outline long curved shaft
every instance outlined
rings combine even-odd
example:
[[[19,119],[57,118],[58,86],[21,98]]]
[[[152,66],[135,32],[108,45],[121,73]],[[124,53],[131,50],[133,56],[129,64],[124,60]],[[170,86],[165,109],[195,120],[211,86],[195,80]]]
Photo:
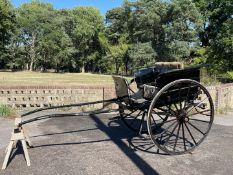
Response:
[[[32,114],[42,111],[53,109],[63,108],[72,107],[76,107],[95,104],[101,103],[105,103],[108,102],[115,103],[120,99],[118,98],[112,98],[114,99],[102,100],[91,102],[87,102],[75,104],[64,105],[60,106],[54,106],[42,108],[36,109],[32,111],[30,111],[21,115],[21,117],[24,117],[29,115]]]

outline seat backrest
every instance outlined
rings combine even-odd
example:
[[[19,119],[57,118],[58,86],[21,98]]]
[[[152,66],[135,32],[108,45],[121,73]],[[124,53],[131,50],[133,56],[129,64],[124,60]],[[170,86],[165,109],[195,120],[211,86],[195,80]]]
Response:
[[[115,86],[116,96],[120,98],[122,97],[126,97],[122,99],[124,100],[123,101],[128,104],[129,102],[130,104],[130,98],[129,87],[128,83],[126,79],[120,76],[112,76],[113,80],[114,80]]]

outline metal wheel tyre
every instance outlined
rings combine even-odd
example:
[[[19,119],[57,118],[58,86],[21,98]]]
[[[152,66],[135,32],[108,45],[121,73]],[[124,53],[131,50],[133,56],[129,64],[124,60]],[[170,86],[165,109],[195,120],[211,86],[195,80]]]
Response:
[[[120,116],[123,121],[127,127],[133,131],[138,133],[141,134],[148,133],[146,120],[147,116],[147,110],[142,110],[137,108],[133,108],[122,105],[119,105],[119,108]]]
[[[209,132],[213,122],[214,116],[214,108],[212,99],[207,89],[198,82],[193,80],[185,79],[181,79],[170,83],[161,89],[153,99],[149,108],[147,124],[149,134],[152,140],[158,147],[160,149],[167,153],[172,154],[181,154],[193,151],[206,137]]]

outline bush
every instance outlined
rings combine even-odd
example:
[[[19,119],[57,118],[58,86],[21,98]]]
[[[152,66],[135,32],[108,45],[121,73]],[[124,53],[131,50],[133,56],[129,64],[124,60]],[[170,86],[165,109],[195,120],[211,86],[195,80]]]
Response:
[[[206,68],[202,68],[201,71],[200,80],[201,78],[201,83],[204,85],[208,86],[221,84],[218,80],[216,75],[214,74],[212,74],[208,73],[207,69]]]
[[[233,80],[233,71],[228,71],[227,74],[228,77]]]
[[[220,74],[219,79],[218,77],[219,81],[221,81],[223,83],[233,83],[233,71],[228,71],[228,72],[224,74]]]
[[[16,111],[12,108],[6,105],[0,105],[0,117],[5,117],[3,118],[8,117],[14,117],[16,115]]]

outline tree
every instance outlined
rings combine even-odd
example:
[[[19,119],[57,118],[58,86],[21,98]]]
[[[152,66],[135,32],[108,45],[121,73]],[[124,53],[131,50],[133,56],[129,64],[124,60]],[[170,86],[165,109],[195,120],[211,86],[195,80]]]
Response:
[[[152,47],[150,42],[148,43],[140,43],[134,44],[129,47],[128,54],[128,56],[125,60],[124,58],[124,63],[126,71],[127,73],[129,70],[132,75],[133,71],[135,71],[142,68],[149,67],[155,63],[155,60],[156,54],[153,48]]]
[[[133,32],[130,32],[132,28],[130,20],[131,18],[132,12],[130,4],[127,0],[125,0],[122,6],[123,7],[114,8],[106,12],[106,24],[105,33],[111,44],[117,44],[119,39],[122,37],[125,37],[128,42],[130,42],[130,34]]]
[[[203,31],[199,32],[199,34],[202,46],[207,48],[208,55],[207,62],[213,64],[214,69],[224,73],[228,70],[233,70],[233,64],[232,66],[233,58],[233,15],[232,17],[233,11],[233,1],[227,0],[213,0],[209,1],[205,0],[195,0],[194,2],[199,9],[202,14],[203,18]]]
[[[104,26],[103,22],[103,18],[100,14],[99,10],[93,7],[77,7],[72,10],[72,15],[74,24],[73,28],[71,32],[71,37],[75,47],[77,50],[77,55],[75,55],[79,58],[78,62],[81,62],[82,66],[82,72],[87,71],[95,71],[96,67],[96,63],[98,62],[98,59],[101,59],[101,51],[99,39],[99,33],[103,31]]]
[[[190,0],[175,0],[171,1],[149,0],[140,0],[132,2],[124,1],[123,7],[115,8],[107,12],[106,17],[107,26],[105,32],[111,44],[118,45],[120,38],[125,37],[126,39],[126,43],[130,46],[125,57],[123,59],[125,69],[127,72],[131,61],[134,66],[141,62],[142,63],[141,67],[151,64],[156,61],[182,61],[190,56],[192,46],[198,41],[198,32],[201,28],[202,20],[199,12],[194,3]]]
[[[8,47],[10,43],[15,30],[15,12],[13,8],[8,0],[0,0],[0,66],[3,67],[6,65],[9,59],[9,49]]]
[[[104,65],[102,60],[103,56],[106,52],[102,49],[99,37],[99,33],[103,32],[104,25],[103,24],[103,18],[98,10],[92,7],[78,7],[71,10],[55,10],[51,4],[44,3],[35,0],[30,3],[23,4],[18,9],[17,21],[19,26],[18,35],[15,35],[15,40],[11,47],[14,53],[21,53],[22,50],[24,54],[15,54],[16,58],[10,64],[11,67],[26,67],[27,70],[34,70],[39,69],[43,71],[49,68],[53,68],[57,71],[80,71],[82,66],[86,71],[97,72],[107,69],[102,66]],[[21,66],[22,63],[25,66]],[[16,45],[15,43],[20,43]]]
[[[49,32],[46,32],[43,37],[39,40],[38,45],[38,49],[40,50],[39,59],[37,65],[38,66],[43,70],[47,68],[53,68],[58,72],[61,70],[71,71],[74,69],[76,69],[76,65],[74,63],[74,59],[75,49],[71,39],[67,33],[65,23],[66,25],[67,18],[69,18],[69,11],[67,11],[67,13],[62,10],[54,11],[55,15],[55,16],[53,20],[53,24],[52,22],[49,27]]]
[[[220,32],[216,35],[215,39],[211,39],[210,41],[211,45],[209,51],[209,56],[207,60],[207,62],[212,63],[215,69],[216,70],[222,72],[232,71],[233,69],[233,19],[227,19],[222,25]]]
[[[45,34],[50,32],[50,26],[53,22],[54,17],[54,12],[53,8],[51,4],[42,3],[39,1],[34,0],[30,3],[24,4],[18,8],[19,14],[18,21],[22,32],[21,34],[22,42],[28,54],[27,57],[28,66],[27,66],[30,71],[34,70],[34,67],[39,58],[40,51],[38,47],[39,43],[41,39]]]
[[[110,56],[109,58],[112,60],[115,65],[115,73],[118,74],[123,62],[123,59],[126,55],[128,48],[128,44],[126,43],[125,38],[120,38],[118,42],[118,44],[111,45],[109,48],[108,56]]]
[[[135,11],[134,12],[134,34],[136,42],[152,42],[152,46],[157,54],[156,59],[163,60],[179,60],[186,57],[190,54],[190,48],[191,44],[197,41],[197,31],[200,27],[201,21],[201,17],[194,3],[190,0],[175,0],[166,2],[155,0],[149,1],[145,0],[141,0],[137,2]]]

